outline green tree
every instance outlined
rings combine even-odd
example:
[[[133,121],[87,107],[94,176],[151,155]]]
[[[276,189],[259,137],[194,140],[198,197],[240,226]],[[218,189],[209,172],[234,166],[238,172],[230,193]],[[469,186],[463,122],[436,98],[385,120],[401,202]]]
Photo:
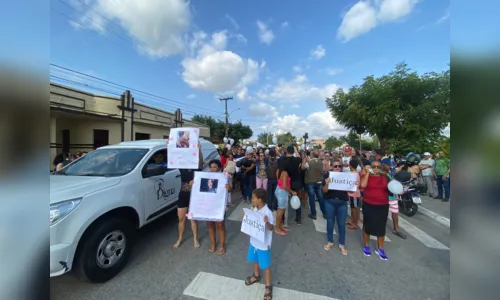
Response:
[[[296,141],[296,138],[289,132],[283,134],[279,134],[277,138],[278,140],[278,144],[281,144],[282,146],[287,147],[292,141]]]
[[[273,135],[274,134],[270,133],[263,132],[258,135],[257,140],[258,142],[267,146],[270,144],[272,144]]]
[[[366,140],[361,140],[361,145],[360,143],[360,135],[358,134],[353,130],[346,135],[341,136],[339,139],[341,143],[345,143],[354,148],[357,149],[361,146],[362,150],[373,150],[377,147],[375,147],[373,142]]]
[[[314,148],[314,150],[318,150],[322,149],[322,146],[320,145],[315,145]]]
[[[364,131],[378,137],[380,141],[380,148],[387,150],[389,140],[403,140],[413,143],[419,142],[421,136],[425,136],[430,139],[435,139],[441,135],[441,130],[445,128],[450,121],[450,74],[449,70],[438,73],[428,73],[420,75],[408,68],[406,64],[402,63],[397,65],[394,71],[377,79],[372,75],[365,78],[363,84],[353,86],[346,92],[340,88],[332,97],[327,99],[326,103],[330,111],[339,123],[357,133]]]
[[[210,132],[212,137],[216,137],[220,139],[223,139],[225,135],[225,121],[217,120],[210,116],[196,115],[192,117],[192,122],[193,121],[205,124],[210,128]],[[228,135],[236,141],[250,138],[253,134],[252,130],[248,125],[243,125],[241,121],[236,121],[238,122],[228,124]]]
[[[325,149],[326,149],[330,150],[341,146],[342,145],[342,141],[336,137],[330,136],[325,142]]]

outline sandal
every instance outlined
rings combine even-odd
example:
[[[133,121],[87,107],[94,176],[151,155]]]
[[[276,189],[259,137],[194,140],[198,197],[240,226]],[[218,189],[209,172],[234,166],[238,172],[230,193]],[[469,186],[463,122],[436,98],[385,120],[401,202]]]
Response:
[[[286,236],[287,235],[285,231],[281,231],[279,232],[275,230],[275,233],[282,236]]]
[[[260,282],[261,278],[260,276],[255,276],[257,275],[253,274],[252,275],[246,278],[245,281],[245,285],[249,286],[255,283]],[[253,281],[251,280],[254,279]]]
[[[225,253],[225,248],[223,247],[221,247],[217,253],[218,256],[224,255]]]
[[[344,255],[347,255],[348,253],[348,252],[345,248],[344,246],[339,246],[339,248],[340,252]]]
[[[357,226],[350,224],[348,224],[347,227],[348,229],[355,230],[359,229],[359,226],[355,225]]]
[[[272,294],[273,288],[273,286],[271,285],[267,286],[267,284],[265,287],[266,291],[264,295],[264,300],[272,300],[273,296]]]
[[[335,245],[332,243],[327,243],[324,247],[324,249],[328,251],[329,250]]]
[[[287,227],[283,227],[282,230],[286,233],[287,233],[291,230]]]
[[[208,251],[212,253],[215,252],[216,246],[214,245],[212,245],[210,249]]]

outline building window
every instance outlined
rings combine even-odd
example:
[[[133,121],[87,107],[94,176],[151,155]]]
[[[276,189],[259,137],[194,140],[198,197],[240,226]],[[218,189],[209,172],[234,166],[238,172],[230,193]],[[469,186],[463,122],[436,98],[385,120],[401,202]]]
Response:
[[[138,140],[149,140],[150,138],[150,134],[136,132],[135,134],[135,138],[136,142]]]
[[[163,135],[163,139],[169,139],[169,136],[167,135]]]
[[[96,149],[103,146],[109,145],[109,131],[107,130],[100,130],[97,129],[93,130],[94,134],[94,138],[93,145],[94,149]]]

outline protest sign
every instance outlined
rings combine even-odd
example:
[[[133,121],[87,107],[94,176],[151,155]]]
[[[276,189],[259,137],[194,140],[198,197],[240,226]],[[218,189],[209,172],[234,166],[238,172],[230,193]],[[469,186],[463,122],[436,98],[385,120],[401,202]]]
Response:
[[[356,181],[358,180],[358,176],[356,173],[336,172],[329,172],[329,176],[331,180],[331,181],[328,186],[329,191],[330,190],[338,190],[354,192],[357,190]]]
[[[198,169],[199,165],[199,150],[198,146],[199,132],[199,128],[171,128],[170,133],[168,147],[168,167],[172,169]]]
[[[191,193],[188,219],[192,220],[213,221],[221,221],[224,219],[227,197],[227,193],[226,184],[228,180],[226,174],[215,172],[195,172],[194,181]]]
[[[242,221],[241,230],[244,233],[262,242],[265,242],[265,232],[266,228],[263,215],[255,211],[245,208],[243,208],[245,215]]]

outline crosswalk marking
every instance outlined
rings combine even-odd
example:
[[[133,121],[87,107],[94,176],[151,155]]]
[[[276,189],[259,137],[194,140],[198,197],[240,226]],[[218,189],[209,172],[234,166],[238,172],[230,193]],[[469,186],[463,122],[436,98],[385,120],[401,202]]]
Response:
[[[321,213],[320,213],[318,214],[317,215],[317,219],[313,221],[315,227],[318,232],[326,233],[327,223],[325,219],[321,216]],[[321,212],[319,205],[320,204],[316,202],[316,210],[317,212]],[[386,236],[385,239],[386,242],[391,242],[391,240],[390,238]],[[372,236],[370,236],[370,239],[375,241],[377,240],[376,237]],[[336,231],[335,227],[334,230],[334,234],[337,234]],[[349,208],[348,214],[350,213],[350,209]],[[348,229],[347,229],[348,231],[350,230]]]
[[[249,205],[247,205],[243,202],[245,201],[241,201],[237,207],[236,207],[228,218],[228,220],[239,221],[240,223],[243,219],[242,212],[243,212],[243,208],[249,208]]]
[[[418,228],[414,225],[404,219],[399,215],[399,227],[418,240],[428,247],[431,248],[443,250],[451,250],[446,246],[438,241],[428,234]],[[392,222],[392,216],[389,213],[389,218]]]
[[[447,218],[436,213],[432,211],[427,209],[424,207],[420,205],[418,211],[419,212],[423,214],[441,224],[449,228],[450,226],[450,219]]]
[[[231,299],[246,300],[263,299],[265,288],[264,284],[255,284],[251,286],[246,286],[243,280],[239,280],[204,272],[199,272],[197,275],[184,291],[183,294],[189,296],[201,299],[210,300]],[[273,299],[278,300],[340,300],[340,299],[296,291],[277,287],[273,287]]]

